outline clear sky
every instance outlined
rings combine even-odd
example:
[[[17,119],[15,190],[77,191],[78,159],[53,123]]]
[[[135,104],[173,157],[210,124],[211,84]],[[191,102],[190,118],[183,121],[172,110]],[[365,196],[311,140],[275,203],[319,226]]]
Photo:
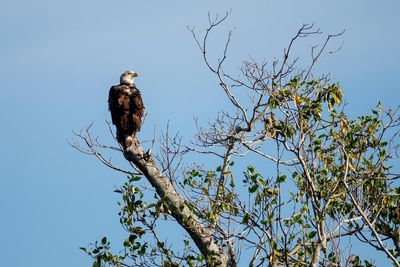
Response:
[[[323,58],[316,70],[329,73],[342,85],[348,104],[348,111],[354,115],[366,112],[381,99],[386,107],[398,105],[400,98],[398,93],[400,52],[400,2],[396,0],[379,1],[365,0],[339,1],[257,0],[241,1],[229,0],[185,1],[181,0],[155,1],[119,0],[114,1],[74,0],[65,1],[55,0],[0,0],[0,145],[0,253],[2,266],[22,267],[57,266],[89,266],[90,259],[77,248],[106,235],[112,240],[120,240],[123,234],[118,222],[117,194],[113,193],[114,186],[122,185],[124,176],[106,168],[93,159],[75,151],[68,146],[66,139],[72,137],[72,130],[78,130],[94,122],[94,132],[105,142],[111,142],[105,122],[109,117],[106,102],[109,86],[118,82],[119,75],[127,69],[133,69],[140,73],[137,84],[142,91],[148,115],[141,139],[150,139],[155,126],[157,131],[164,129],[169,119],[172,131],[179,131],[188,138],[193,131],[193,117],[198,116],[203,123],[220,111],[222,95],[214,78],[205,68],[198,50],[186,26],[195,26],[199,33],[207,26],[207,11],[222,13],[232,9],[231,16],[212,40],[211,51],[221,51],[226,32],[230,29],[234,31],[228,64],[234,68],[250,55],[258,59],[272,59],[281,55],[284,47],[302,23],[314,23],[325,33],[347,32],[337,43],[345,42],[340,52]],[[317,40],[302,41],[303,49],[314,45]],[[304,58],[310,55],[299,47],[298,55]],[[124,166],[123,157],[116,155],[114,161]]]

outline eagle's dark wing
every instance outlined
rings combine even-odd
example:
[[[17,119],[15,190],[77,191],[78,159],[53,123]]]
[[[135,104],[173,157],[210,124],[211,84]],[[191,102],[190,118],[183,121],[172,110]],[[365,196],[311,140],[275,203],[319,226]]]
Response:
[[[135,132],[140,131],[142,123],[142,118],[144,114],[144,107],[140,91],[136,88],[134,88],[130,97],[130,109],[132,113],[132,120]]]
[[[117,86],[113,86],[110,88],[108,101],[109,107],[110,113],[111,111],[112,123],[116,126],[117,132],[117,140],[121,143],[125,140],[124,135],[129,133],[130,128],[132,128],[128,126],[133,123],[129,123],[130,103],[130,99],[129,95],[130,89],[127,85],[119,85]]]

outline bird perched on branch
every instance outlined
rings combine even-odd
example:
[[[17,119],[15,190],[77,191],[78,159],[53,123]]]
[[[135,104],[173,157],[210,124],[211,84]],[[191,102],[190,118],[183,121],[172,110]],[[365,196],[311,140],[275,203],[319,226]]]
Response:
[[[122,145],[124,149],[130,146],[135,138],[138,131],[140,131],[142,124],[142,118],[144,114],[144,107],[140,92],[134,82],[134,78],[138,77],[138,73],[131,70],[128,70],[121,75],[120,80],[120,84],[110,87],[108,102],[110,113],[111,111],[112,122],[116,127],[116,133],[117,141]]]

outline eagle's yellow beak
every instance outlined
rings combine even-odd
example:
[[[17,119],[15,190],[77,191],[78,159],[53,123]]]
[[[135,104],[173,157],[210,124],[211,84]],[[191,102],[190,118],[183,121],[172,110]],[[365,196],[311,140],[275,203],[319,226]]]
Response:
[[[133,75],[133,77],[138,77],[139,75],[136,71]]]

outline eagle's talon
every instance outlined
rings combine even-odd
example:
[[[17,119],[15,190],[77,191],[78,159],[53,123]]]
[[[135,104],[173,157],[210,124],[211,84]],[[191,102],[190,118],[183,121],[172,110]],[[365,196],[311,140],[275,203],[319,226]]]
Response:
[[[150,149],[146,151],[143,155],[143,159],[146,161],[150,161],[149,160],[151,156],[152,149],[150,147]]]

